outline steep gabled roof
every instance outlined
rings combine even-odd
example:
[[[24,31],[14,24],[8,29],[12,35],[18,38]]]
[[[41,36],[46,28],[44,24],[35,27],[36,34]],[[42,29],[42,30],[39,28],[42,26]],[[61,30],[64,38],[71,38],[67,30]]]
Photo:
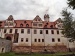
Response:
[[[39,17],[39,16],[38,14],[33,20],[34,21],[38,21],[36,20],[41,21],[43,20]]]

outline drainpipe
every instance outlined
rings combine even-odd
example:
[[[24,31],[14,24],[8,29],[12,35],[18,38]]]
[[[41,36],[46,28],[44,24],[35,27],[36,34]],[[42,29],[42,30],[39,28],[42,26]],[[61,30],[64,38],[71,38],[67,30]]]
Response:
[[[31,29],[31,51],[29,52],[32,52],[32,26]]]
[[[44,30],[43,28],[43,32],[44,42],[44,51],[45,49],[45,37]]]

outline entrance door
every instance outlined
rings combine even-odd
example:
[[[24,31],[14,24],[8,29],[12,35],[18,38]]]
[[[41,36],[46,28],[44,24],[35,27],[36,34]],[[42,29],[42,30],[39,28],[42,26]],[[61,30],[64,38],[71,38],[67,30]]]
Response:
[[[4,53],[4,48],[2,48],[1,52]]]
[[[12,40],[10,36],[8,36],[7,35],[6,40],[10,40],[11,41]]]

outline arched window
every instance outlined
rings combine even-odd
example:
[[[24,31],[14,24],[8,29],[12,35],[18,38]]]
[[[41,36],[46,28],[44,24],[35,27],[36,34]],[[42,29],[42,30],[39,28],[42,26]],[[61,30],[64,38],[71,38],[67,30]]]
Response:
[[[26,27],[29,27],[29,24],[26,24]]]
[[[23,27],[23,24],[21,22],[20,27]]]

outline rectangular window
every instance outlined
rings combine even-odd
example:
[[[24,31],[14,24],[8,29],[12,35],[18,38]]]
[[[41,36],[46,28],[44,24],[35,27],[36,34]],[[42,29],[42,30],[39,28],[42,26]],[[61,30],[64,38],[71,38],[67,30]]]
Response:
[[[42,42],[44,42],[44,39],[42,39]]]
[[[34,30],[34,34],[37,34],[37,30]]]
[[[4,29],[4,33],[6,33],[7,29]]]
[[[60,38],[58,38],[58,42],[60,42]]]
[[[38,39],[38,42],[40,42],[40,39]]]
[[[52,42],[55,42],[55,40],[56,39],[52,38]]]
[[[12,24],[14,23],[10,23],[10,26],[14,25]]]
[[[28,38],[26,38],[26,42],[28,42]]]
[[[57,34],[59,34],[59,31],[57,29]]]
[[[15,29],[15,33],[17,33],[18,29]]]
[[[21,29],[21,33],[24,33],[24,29]]]
[[[23,40],[25,39],[21,38],[21,42],[23,42]]]
[[[33,23],[33,26],[37,26],[37,23]]]
[[[55,31],[51,30],[51,33],[54,34],[54,32]]]
[[[30,34],[30,29],[27,29],[27,34]]]
[[[10,33],[12,33],[12,29],[10,29]]]
[[[40,30],[40,34],[42,34],[42,30]]]
[[[46,30],[46,34],[48,34],[48,30]]]
[[[34,39],[34,42],[37,42],[37,39]]]
[[[39,24],[39,27],[42,27],[42,24]]]

